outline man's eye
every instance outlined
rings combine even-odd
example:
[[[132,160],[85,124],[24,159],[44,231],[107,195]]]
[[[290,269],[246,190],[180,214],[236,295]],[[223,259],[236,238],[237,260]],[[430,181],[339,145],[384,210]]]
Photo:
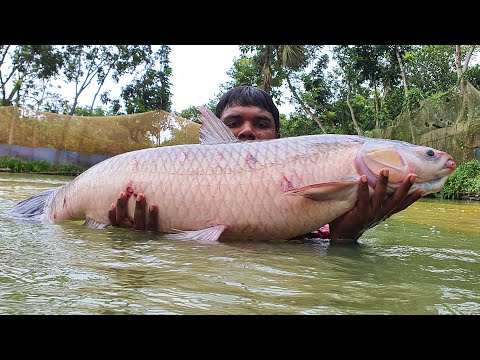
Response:
[[[260,122],[262,123],[257,123],[256,127],[260,129],[267,129],[269,128],[269,124],[268,123]]]
[[[227,121],[226,126],[230,128],[235,128],[239,126],[238,122],[232,121],[233,122],[228,122]]]

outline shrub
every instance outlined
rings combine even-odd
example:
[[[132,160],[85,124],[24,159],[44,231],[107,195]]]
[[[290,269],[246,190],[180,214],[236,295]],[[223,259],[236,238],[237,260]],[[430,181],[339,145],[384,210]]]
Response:
[[[17,157],[10,158],[6,156],[2,156],[0,159],[0,168],[9,168],[13,172],[18,172],[46,173],[73,174],[78,174],[86,170],[86,169],[72,164],[64,165],[54,165],[45,160],[31,160],[25,161]]]
[[[460,194],[468,193],[474,195],[480,195],[480,161],[474,160],[459,165],[447,180],[443,189],[435,195],[436,197],[450,199],[458,198]]]

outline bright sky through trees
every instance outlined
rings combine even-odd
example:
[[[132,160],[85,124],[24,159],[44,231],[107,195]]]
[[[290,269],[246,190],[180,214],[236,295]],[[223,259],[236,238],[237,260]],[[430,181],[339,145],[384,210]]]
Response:
[[[172,86],[171,90],[173,95],[172,100],[172,109],[179,112],[191,106],[197,106],[205,104],[218,93],[220,84],[224,84],[230,80],[227,72],[232,66],[234,58],[238,58],[240,55],[239,45],[174,45],[169,56],[171,66],[173,70],[173,74],[171,78]],[[279,107],[280,112],[287,115],[294,110],[292,106],[288,104],[288,101],[284,100],[284,105]]]

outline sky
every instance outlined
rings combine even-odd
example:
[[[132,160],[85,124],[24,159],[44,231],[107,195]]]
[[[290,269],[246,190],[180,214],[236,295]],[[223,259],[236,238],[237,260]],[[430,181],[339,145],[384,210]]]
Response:
[[[173,93],[172,102],[172,109],[176,111],[181,111],[191,106],[195,106],[204,105],[218,93],[220,84],[225,83],[230,79],[227,73],[233,63],[234,58],[238,58],[240,55],[239,47],[235,45],[172,45],[169,57],[173,73],[170,79],[172,84],[171,92]]]
[[[179,112],[191,106],[198,106],[206,104],[219,92],[220,85],[225,83],[231,79],[227,74],[232,65],[234,59],[240,56],[239,45],[171,45],[171,51],[169,57],[173,73],[170,79],[172,84],[172,110]],[[279,112],[287,115],[295,109],[284,98],[284,105],[279,106]]]
[[[170,65],[172,69],[172,74],[170,78],[171,83],[172,103],[172,112],[180,112],[192,106],[198,106],[205,105],[216,96],[220,89],[220,85],[226,83],[232,79],[227,74],[233,64],[234,59],[240,57],[239,45],[170,45],[171,51],[169,55]],[[290,93],[287,88],[281,88],[284,93],[283,104],[278,106],[280,113],[287,115],[294,111],[294,107],[288,103],[286,95]],[[93,98],[93,93],[89,92],[85,92],[80,96],[79,101],[80,105],[85,106],[89,106]],[[110,87],[112,97],[119,96],[122,87],[115,84],[108,80],[105,86]],[[72,99],[75,90],[73,84],[70,89],[63,89],[62,92],[69,92]],[[101,100],[97,99],[96,106],[99,106]],[[97,88],[93,87],[92,91]],[[101,89],[104,91],[108,89]]]

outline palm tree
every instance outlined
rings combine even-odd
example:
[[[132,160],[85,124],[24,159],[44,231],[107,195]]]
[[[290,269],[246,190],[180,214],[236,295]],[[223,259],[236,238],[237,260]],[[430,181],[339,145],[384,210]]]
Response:
[[[303,45],[259,45],[257,48],[257,54],[253,59],[253,61],[262,67],[262,89],[268,93],[270,93],[273,82],[275,81],[280,84],[287,75],[288,70],[297,70],[306,64],[306,47]]]

